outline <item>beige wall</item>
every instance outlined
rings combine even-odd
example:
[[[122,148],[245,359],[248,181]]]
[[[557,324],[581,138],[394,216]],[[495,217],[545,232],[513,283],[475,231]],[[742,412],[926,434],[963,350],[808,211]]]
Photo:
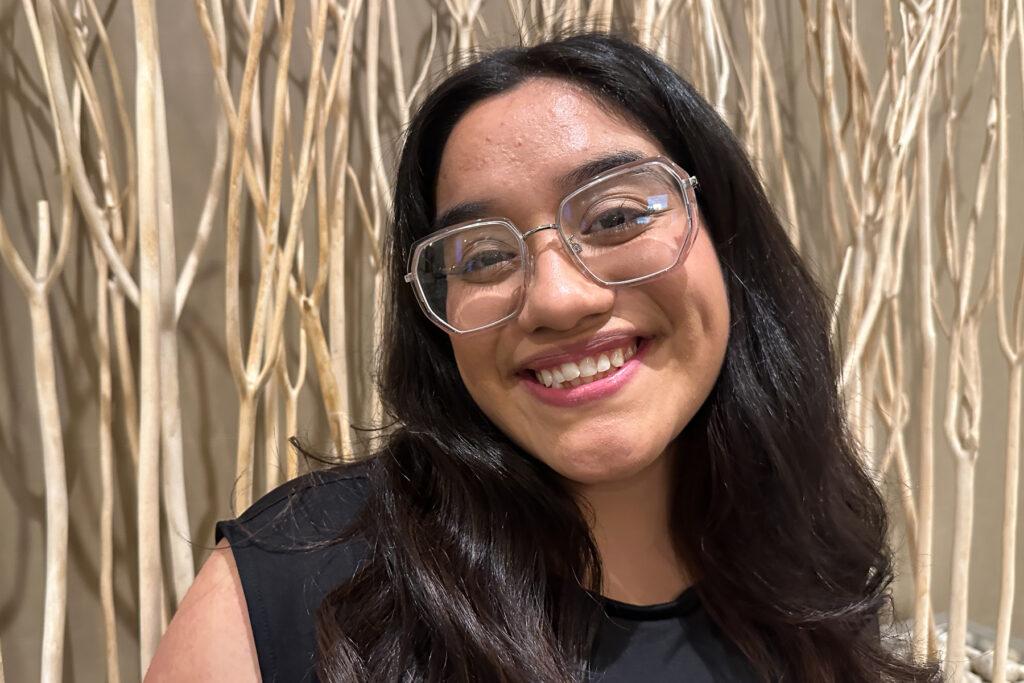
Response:
[[[43,597],[44,496],[28,314],[23,298],[8,270],[0,267],[0,644],[8,682],[38,679]],[[104,642],[98,594],[98,529],[100,485],[97,473],[97,379],[95,367],[93,268],[85,239],[77,239],[64,274],[51,298],[71,508],[69,596],[65,675],[68,681],[96,680],[102,676]],[[233,477],[237,400],[224,357],[223,236],[216,230],[181,324],[181,374],[188,496],[197,563],[205,559],[215,520],[227,517]],[[24,254],[30,237],[36,199],[44,195],[57,198],[55,158],[39,73],[19,1],[0,0],[0,209]],[[179,255],[189,248],[212,158],[215,113],[208,58],[190,2],[159,2]],[[1002,450],[1005,443],[1006,371],[997,346],[993,317],[983,330],[986,365],[982,455],[978,467],[970,615],[973,622],[994,626],[998,593],[998,544],[1002,498]],[[821,204],[814,167],[819,158],[817,116],[805,87],[800,11],[795,4],[783,14],[779,43],[772,46],[780,68],[780,92],[786,107],[799,112],[791,152],[803,162],[798,195],[807,231],[814,234]],[[115,575],[122,674],[131,681],[138,672],[133,468],[124,456],[118,461],[115,518]],[[945,612],[948,590],[953,488],[951,460],[941,434],[937,434],[937,492],[935,556],[935,610]],[[974,187],[971,173],[980,154],[985,107],[982,101],[967,109],[960,147],[967,163],[964,191]],[[116,3],[109,28],[130,85],[132,57],[130,3]],[[425,3],[402,0],[402,32],[413,45],[430,25]],[[300,423],[316,444],[323,434],[312,383],[307,393]],[[490,2],[486,14],[494,42],[511,37],[503,3]],[[1024,204],[1018,192],[1011,198],[1012,255],[1020,253]],[[1024,155],[1017,140],[1012,153],[1014,188],[1020,188]],[[1024,636],[1024,600],[1017,600],[1013,634]],[[874,3],[864,3],[865,26],[877,25]],[[966,3],[967,22],[978,27],[977,3]],[[986,232],[978,252],[986,260],[992,248]],[[1012,79],[1014,102],[1019,102],[1020,79]],[[1018,544],[1018,567],[1024,567],[1024,543]],[[915,453],[917,435],[910,430],[908,448]],[[906,581],[901,581],[901,605],[906,607]],[[892,524],[901,532],[903,518],[896,514]],[[1012,125],[1020,132],[1020,109]],[[939,385],[944,385],[945,368],[940,366]],[[124,455],[124,430],[117,434]],[[965,42],[965,53],[978,48]],[[867,55],[874,65],[882,56]],[[944,359],[942,336],[938,358]]]

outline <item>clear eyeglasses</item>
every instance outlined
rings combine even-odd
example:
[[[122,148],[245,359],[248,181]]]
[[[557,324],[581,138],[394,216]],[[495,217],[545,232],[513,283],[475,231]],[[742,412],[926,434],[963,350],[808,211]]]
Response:
[[[628,286],[646,282],[672,269],[687,253],[695,237],[692,192],[698,182],[668,158],[659,156],[628,163],[596,176],[565,196],[560,203],[556,223],[537,226],[523,232],[505,218],[487,218],[446,227],[413,243],[409,269],[404,281],[412,284],[421,307],[429,319],[450,334],[464,334],[492,328],[513,318],[522,310],[534,263],[525,240],[541,230],[554,229],[572,262],[595,283],[609,287]]]

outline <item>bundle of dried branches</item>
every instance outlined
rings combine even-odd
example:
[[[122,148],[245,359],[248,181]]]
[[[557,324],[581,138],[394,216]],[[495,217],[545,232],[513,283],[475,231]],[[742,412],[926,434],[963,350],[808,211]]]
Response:
[[[836,286],[831,331],[840,354],[850,424],[879,485],[894,479],[911,559],[915,607],[914,650],[918,657],[938,655],[932,599],[939,329],[949,344],[943,430],[957,475],[948,628],[944,657],[951,680],[963,678],[976,465],[983,450],[981,326],[994,305],[1000,345],[1009,367],[1000,599],[993,675],[1005,675],[1014,595],[1024,317],[1024,270],[1011,303],[1004,291],[1010,169],[1008,81],[1019,70],[1024,88],[1024,0],[986,0],[980,9],[961,0],[883,0],[878,6],[884,31],[868,33],[855,0],[801,0],[805,75],[786,72],[776,31],[780,9],[762,0],[723,3],[705,0],[448,0],[430,5],[419,46],[403,41],[396,0],[311,0],[306,30],[296,27],[296,0],[192,0],[213,70],[212,92],[218,107],[214,159],[193,243],[178,272],[171,176],[158,28],[153,0],[133,0],[136,82],[131,94],[122,86],[119,63],[94,0],[22,0],[47,94],[61,177],[61,221],[53,257],[48,202],[39,203],[34,269],[25,265],[0,218],[0,252],[29,303],[46,482],[47,574],[43,656],[44,680],[60,680],[66,596],[67,494],[47,295],[69,251],[76,207],[82,217],[96,269],[99,466],[102,484],[100,585],[110,681],[118,679],[112,564],[115,385],[137,479],[140,661],[144,671],[169,613],[192,581],[194,570],[182,453],[181,395],[177,343],[182,312],[224,200],[226,361],[235,382],[239,406],[233,506],[238,513],[252,502],[260,470],[265,490],[299,473],[297,454],[281,442],[299,430],[299,404],[310,368],[315,373],[324,420],[338,456],[354,456],[353,419],[381,425],[382,407],[368,372],[350,359],[376,357],[383,290],[381,251],[391,189],[387,144],[405,129],[432,67],[451,69],[493,38],[483,17],[502,9],[526,44],[576,28],[625,28],[689,76],[739,134],[783,217],[793,244],[813,258]],[[821,163],[811,165],[801,149],[791,94],[798,87],[810,94],[817,116]],[[979,161],[965,160],[958,144],[964,112],[983,97],[989,112]],[[975,78],[961,79],[968,11],[985,13]],[[981,287],[974,283],[979,235],[990,229],[995,245]],[[133,367],[127,304],[139,308],[138,367]],[[822,177],[822,213],[803,200],[816,172]],[[923,370],[914,402],[905,361],[912,352]],[[241,311],[247,265],[255,275],[253,306]],[[243,46],[241,56],[229,54],[226,11]],[[905,442],[908,428],[918,431],[917,475]],[[945,272],[952,295],[952,309],[944,312],[938,296]],[[105,97],[96,85],[97,62],[107,70]],[[160,538],[171,551],[166,588]],[[870,67],[869,48],[884,57],[881,68]],[[993,82],[989,92],[976,87],[982,73]],[[93,141],[94,158],[84,157],[83,139]],[[245,255],[249,242],[257,246],[256,260]],[[102,59],[88,59],[94,44]]]

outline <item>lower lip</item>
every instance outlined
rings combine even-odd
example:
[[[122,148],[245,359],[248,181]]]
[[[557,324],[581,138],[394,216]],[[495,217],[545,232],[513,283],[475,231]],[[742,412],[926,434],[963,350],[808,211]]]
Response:
[[[642,339],[638,345],[636,353],[615,373],[599,380],[567,389],[548,387],[531,377],[522,377],[521,381],[529,392],[542,401],[550,405],[562,407],[571,407],[608,397],[621,389],[637,372],[649,346],[649,340]]]

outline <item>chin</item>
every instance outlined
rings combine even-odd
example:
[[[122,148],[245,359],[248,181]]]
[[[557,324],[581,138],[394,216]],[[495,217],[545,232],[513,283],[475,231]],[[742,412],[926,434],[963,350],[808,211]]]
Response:
[[[631,452],[624,447],[610,449],[606,443],[600,447],[583,447],[567,452],[541,454],[538,458],[546,463],[562,477],[575,484],[586,486],[624,482],[635,476],[657,461],[664,449],[645,449]]]

